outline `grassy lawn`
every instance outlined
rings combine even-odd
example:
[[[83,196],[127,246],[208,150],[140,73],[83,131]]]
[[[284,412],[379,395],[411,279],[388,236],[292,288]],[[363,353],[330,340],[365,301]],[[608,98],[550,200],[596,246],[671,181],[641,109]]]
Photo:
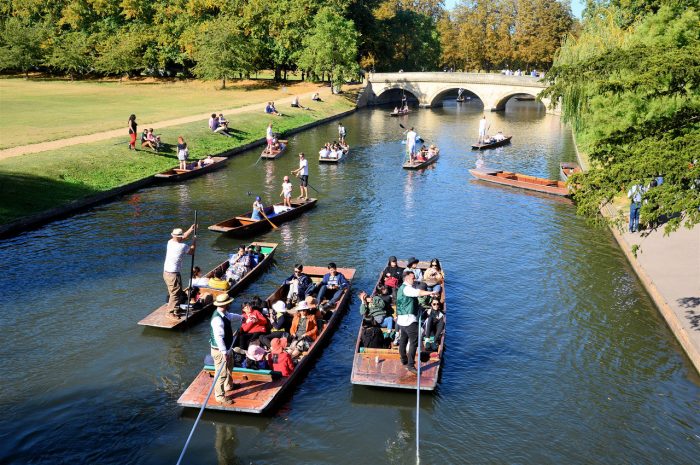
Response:
[[[354,101],[344,96],[329,96],[324,102],[313,105],[311,110],[280,108],[285,117],[266,116],[262,111],[241,113],[230,117],[230,126],[235,130],[233,139],[209,132],[206,120],[163,129],[160,133],[163,141],[168,145],[162,153],[156,154],[149,150],[129,152],[125,138],[73,146],[57,150],[19,156],[0,161],[0,196],[3,200],[0,204],[0,224],[67,203],[82,197],[132,182],[176,166],[177,160],[174,148],[178,135],[183,135],[190,148],[190,160],[221,152],[264,137],[267,124],[273,121],[275,132],[281,132],[354,108]]]
[[[131,113],[136,114],[141,128],[151,126],[154,122],[201,113],[219,111],[256,103],[283,98],[299,94],[303,104],[320,85],[304,82],[283,85],[264,80],[235,81],[228,84],[225,90],[218,89],[222,83],[194,81],[165,83],[144,81],[120,82],[48,80],[29,80],[8,78],[0,80],[0,149],[126,127],[126,121]]]

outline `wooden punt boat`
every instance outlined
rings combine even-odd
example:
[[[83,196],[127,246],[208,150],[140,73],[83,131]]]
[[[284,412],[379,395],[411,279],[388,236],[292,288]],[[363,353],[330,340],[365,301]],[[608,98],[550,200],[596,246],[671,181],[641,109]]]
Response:
[[[404,116],[411,112],[410,111],[410,110],[400,110],[397,112],[393,112],[393,111],[388,115],[394,117]]]
[[[215,170],[224,166],[229,158],[223,157],[212,157],[213,163],[202,167],[188,170],[182,170],[178,168],[173,168],[163,172],[154,175],[157,180],[162,181],[180,181],[198,176]]]
[[[263,150],[261,154],[261,158],[265,159],[269,159],[273,160],[279,158],[284,152],[287,146],[288,142],[287,140],[277,140],[280,144],[280,149],[268,151],[268,149],[266,146]]]
[[[352,384],[390,388],[416,390],[417,376],[409,372],[401,363],[398,347],[391,342],[390,348],[378,349],[371,349],[363,347],[362,342],[363,327],[361,321],[356,342],[351,379]],[[428,352],[424,350],[423,340],[420,341],[416,363],[421,363],[421,390],[432,391],[437,387],[444,350],[444,342],[447,329],[446,320],[447,314],[445,302],[444,283],[441,299],[445,313],[445,329],[440,339],[437,352]],[[418,267],[424,270],[429,266],[429,262],[419,262]],[[381,282],[381,272],[373,293]],[[406,267],[406,261],[399,261],[399,266]],[[421,354],[426,361],[420,362]],[[389,332],[383,328],[382,332]]]
[[[481,169],[470,169],[469,172],[478,179],[508,186],[531,190],[544,193],[560,196],[569,196],[569,191],[565,182],[552,180],[516,173],[499,170],[493,170],[486,168]]]
[[[461,103],[465,101],[465,97],[463,96],[456,98],[456,102]]]
[[[495,148],[509,144],[513,136],[506,136],[504,140],[498,141],[493,140],[492,142],[486,143],[476,143],[472,145],[472,150],[484,150],[488,149]]]
[[[330,319],[324,322],[317,339],[302,357],[289,377],[281,377],[279,372],[267,370],[255,370],[236,368],[232,371],[234,382],[239,385],[235,390],[226,392],[234,401],[232,405],[223,405],[217,402],[212,395],[206,405],[206,409],[259,414],[269,411],[283,399],[303,378],[315,359],[319,357],[324,347],[329,341],[344,315],[351,297],[351,287],[349,287],[338,301]],[[213,366],[205,366],[177,401],[180,406],[200,408],[212,384],[215,372]],[[318,283],[327,271],[326,267],[304,266],[304,272],[310,276],[314,282]],[[288,289],[284,284],[267,298],[268,309],[276,300],[285,300]],[[355,273],[355,269],[345,268],[337,268],[351,283]]]
[[[338,163],[346,158],[349,152],[349,146],[345,146],[342,151],[341,156],[337,158],[321,157],[319,154],[319,163],[333,163],[337,164]]]
[[[582,172],[581,168],[577,163],[573,162],[560,162],[560,177],[563,181],[567,181],[569,177],[573,174]]]
[[[250,236],[267,230],[271,228],[270,222],[264,219],[260,220],[251,220],[252,210],[242,214],[215,224],[208,227],[209,230],[236,236]],[[292,209],[281,213],[275,213],[275,207],[284,208],[284,205],[281,203],[265,207],[265,214],[276,226],[300,216],[304,212],[314,207],[318,200],[314,198],[310,198],[306,200],[292,198],[291,201]]]
[[[529,96],[523,96],[514,98],[518,101],[535,101],[536,99],[535,97]]]
[[[170,313],[167,309],[166,304],[162,305],[137,323],[140,325],[168,329],[173,329],[182,327],[189,323],[197,322],[201,316],[209,315],[214,308],[213,303],[200,309],[192,309],[187,320],[184,316],[180,318]],[[273,260],[273,256],[278,245],[277,243],[259,242],[252,242],[250,245],[261,247],[261,251],[265,256],[263,260],[246,274],[236,284],[226,291],[222,290],[206,288],[206,291],[212,294],[214,299],[220,294],[226,292],[231,296],[235,296],[251,283],[257,279]],[[217,270],[224,272],[228,269],[229,261],[226,260],[210,271],[204,276],[207,278],[212,278]],[[184,290],[187,292],[188,288]]]
[[[430,158],[425,159],[424,161],[414,160],[413,162],[407,161],[403,165],[403,169],[412,170],[417,170],[422,169],[436,162],[439,157],[439,148],[437,154]]]

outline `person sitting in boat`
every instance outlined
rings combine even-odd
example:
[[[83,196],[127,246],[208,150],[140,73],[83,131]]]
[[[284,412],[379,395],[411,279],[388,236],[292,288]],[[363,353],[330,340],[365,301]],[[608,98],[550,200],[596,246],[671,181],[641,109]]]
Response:
[[[198,265],[193,268],[192,281],[192,285],[195,286],[201,287],[202,286],[207,287],[209,279],[201,275],[201,269]]]
[[[394,322],[392,316],[387,315],[386,301],[379,295],[370,296],[365,291],[361,291],[359,295],[361,303],[360,308],[360,312],[365,320],[373,320],[380,326],[392,330],[394,326]]]
[[[243,305],[241,314],[242,320],[239,336],[239,343],[238,347],[243,350],[247,349],[254,336],[257,340],[262,335],[267,333],[268,320],[259,310],[254,309],[250,301],[246,301]]]
[[[414,274],[415,278],[415,283],[417,284],[423,280],[423,273],[421,269],[417,267],[419,260],[414,257],[410,257],[408,261],[406,270],[410,271]]]
[[[394,300],[396,297],[396,291],[400,286],[402,282],[402,276],[404,269],[398,266],[397,258],[394,256],[390,256],[386,267],[382,272],[382,283],[386,286],[391,289]]]
[[[272,305],[272,309],[269,313],[269,319],[271,326],[269,334],[260,336],[261,345],[267,348],[271,348],[274,339],[282,338],[285,339],[285,346],[290,335],[290,331],[292,322],[292,316],[287,311],[285,302],[278,300]]]
[[[264,210],[264,205],[261,200],[261,199],[258,195],[253,203],[252,210],[251,219],[257,221],[263,220]]]
[[[292,321],[290,332],[292,339],[290,345],[292,352],[292,358],[296,359],[304,352],[308,351],[311,345],[317,339],[318,333],[318,328],[316,318],[309,314],[309,306],[305,301],[301,301],[295,308],[296,312]]]
[[[237,282],[252,268],[250,264],[250,258],[246,252],[245,246],[240,245],[237,254],[231,256],[229,260],[229,266],[226,272],[226,279],[230,281],[233,285]]]
[[[313,94],[311,98],[313,102],[314,101],[322,101],[318,92],[317,92]]]
[[[427,149],[426,145],[422,145],[420,149],[417,153],[415,159],[418,162],[422,162],[426,161]]]
[[[343,274],[337,271],[336,263],[332,262],[328,264],[329,272],[324,275],[320,284],[320,288],[316,298],[321,304],[321,310],[324,311],[329,308],[334,308],[337,302],[343,294],[343,291],[349,287],[349,283]],[[329,295],[331,296],[327,303],[323,304],[324,300]]]
[[[409,111],[409,109],[407,103],[405,103],[401,110],[402,113],[408,113]]]
[[[424,343],[426,350],[438,351],[438,345],[444,331],[445,323],[445,315],[443,310],[443,306],[438,297],[431,299],[429,309],[424,313],[423,320],[423,333],[425,338]]]
[[[496,135],[493,137],[495,141],[502,141],[506,139],[506,138],[501,131],[498,131]]]
[[[328,144],[325,144],[321,149],[319,152],[319,157],[324,159],[329,157],[330,151],[328,147]]]
[[[277,151],[281,150],[282,147],[280,142],[279,141],[276,137],[273,137],[273,138],[270,145],[270,151]]]
[[[399,112],[399,108],[397,107],[395,107],[392,113],[394,114],[398,114]]]
[[[437,148],[435,145],[431,144],[427,152],[427,158],[429,159],[437,155],[438,151],[437,152]]]
[[[299,264],[295,264],[294,268],[294,272],[288,279],[283,282],[283,285],[287,285],[289,287],[286,299],[287,308],[290,308],[298,302],[303,300],[314,290],[315,286],[310,277],[303,273],[303,265]]]
[[[251,340],[245,350],[239,347],[234,347],[233,351],[238,354],[245,355],[245,358],[241,365],[244,368],[255,370],[264,369],[268,369],[267,358],[267,351],[261,346],[258,338],[256,338]],[[241,335],[239,332],[239,338]]]
[[[214,163],[215,162],[211,155],[209,155],[204,159],[200,160],[200,166],[202,167],[210,165]]]
[[[272,370],[280,373],[282,377],[287,377],[291,375],[295,367],[291,355],[285,351],[288,342],[286,338],[277,338],[272,340],[270,351],[268,358],[268,363]]]
[[[386,345],[384,335],[380,327],[374,319],[370,319],[363,323],[363,330],[361,338],[362,346],[369,349],[379,349],[386,348]]]
[[[376,294],[384,301],[385,307],[387,311],[387,315],[390,316],[393,314],[393,308],[394,300],[391,292],[391,288],[383,284],[379,284],[376,289]]]
[[[228,290],[230,285],[228,280],[224,279],[224,273],[222,269],[218,269],[214,272],[214,276],[208,280],[207,287],[214,289],[223,290]]]
[[[442,290],[442,286],[444,282],[445,275],[441,267],[440,261],[436,258],[431,260],[430,266],[423,275],[423,281],[428,285],[428,290],[439,292]]]

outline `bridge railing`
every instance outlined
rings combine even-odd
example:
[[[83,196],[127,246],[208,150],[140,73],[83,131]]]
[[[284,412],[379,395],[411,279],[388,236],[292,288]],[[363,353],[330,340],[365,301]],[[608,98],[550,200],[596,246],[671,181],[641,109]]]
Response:
[[[526,76],[507,76],[499,74],[481,73],[447,72],[398,72],[396,73],[368,73],[368,81],[375,83],[398,82],[423,82],[466,83],[481,84],[510,85],[546,88],[546,84],[540,82],[540,77]]]

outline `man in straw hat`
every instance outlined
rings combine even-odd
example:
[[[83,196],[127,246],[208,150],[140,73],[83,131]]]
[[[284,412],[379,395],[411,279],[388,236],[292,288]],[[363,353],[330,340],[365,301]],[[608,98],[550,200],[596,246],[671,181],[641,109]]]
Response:
[[[196,225],[193,225],[185,232],[180,228],[173,229],[170,239],[167,244],[167,250],[164,265],[163,278],[168,289],[169,297],[167,308],[169,312],[176,313],[178,306],[184,295],[182,288],[181,270],[183,258],[186,253],[190,255],[194,252],[195,246],[195,239],[190,247],[184,242],[194,231]]]
[[[214,360],[216,372],[222,367],[218,379],[214,381],[216,383],[214,392],[216,401],[225,405],[230,405],[234,402],[226,396],[226,392],[233,390],[235,386],[232,379],[231,372],[233,365],[234,357],[232,348],[235,337],[233,323],[236,330],[240,327],[241,321],[241,316],[233,313],[229,313],[228,309],[233,300],[228,294],[224,293],[217,296],[214,302],[216,310],[213,314],[210,324],[210,341],[211,355]]]

